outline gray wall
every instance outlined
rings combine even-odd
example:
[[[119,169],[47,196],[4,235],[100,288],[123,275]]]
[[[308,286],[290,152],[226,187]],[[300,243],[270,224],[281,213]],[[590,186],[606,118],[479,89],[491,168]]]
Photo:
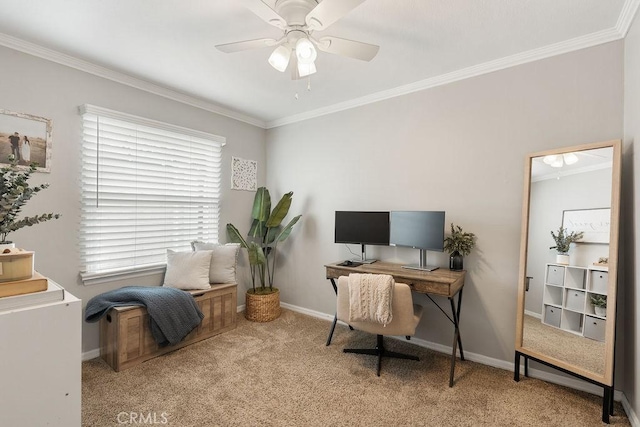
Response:
[[[640,199],[637,192],[640,187],[640,163],[635,143],[640,141],[640,18],[638,14],[625,40],[625,99],[623,163],[623,186],[621,239],[623,246],[623,255],[621,262],[624,274],[621,278],[620,285],[622,292],[619,299],[623,314],[617,318],[625,320],[617,324],[623,328],[624,344],[624,392],[637,417],[640,416],[640,344],[637,337],[640,332],[640,320],[638,311],[640,307],[640,294],[637,289],[640,282],[640,272],[636,267],[640,261],[638,247],[640,224]]]
[[[223,167],[221,220],[220,239],[226,239],[225,223],[230,222],[240,224],[248,221],[254,193],[230,190],[230,174],[231,155],[258,161],[259,183],[263,185],[265,177],[265,131],[259,128],[82,72],[5,48],[0,46],[0,108],[42,116],[53,120],[53,145],[50,174],[34,174],[33,183],[49,182],[50,187],[30,201],[24,212],[30,214],[55,211],[64,215],[59,220],[18,231],[11,236],[18,246],[36,251],[35,264],[38,271],[59,283],[85,303],[89,298],[105,291],[127,285],[158,285],[162,283],[162,275],[85,287],[79,280],[78,230],[80,217],[80,195],[79,188],[81,133],[81,121],[77,110],[78,106],[87,103],[227,137],[227,144],[223,150]],[[93,350],[99,347],[97,324],[83,324],[83,351]],[[239,289],[239,304],[244,303],[244,291]],[[210,83],[215,85],[215,75]],[[242,275],[247,269],[241,268]]]
[[[286,253],[277,277],[283,301],[323,313],[334,313],[335,295],[324,273],[324,264],[353,257],[343,245],[333,244],[334,210],[446,210],[447,219],[478,235],[478,248],[464,260],[468,274],[464,293],[461,326],[466,351],[508,362],[513,360],[524,157],[528,153],[552,148],[621,138],[623,122],[623,42],[614,42],[322,117],[269,130],[267,134],[267,184],[279,193],[291,189],[295,194],[291,212],[304,214],[302,225],[287,242]],[[424,296],[416,298],[427,309],[416,336],[432,342],[451,346],[452,326]],[[370,256],[417,263],[417,250],[374,247]],[[429,262],[447,266],[446,254],[429,253]]]

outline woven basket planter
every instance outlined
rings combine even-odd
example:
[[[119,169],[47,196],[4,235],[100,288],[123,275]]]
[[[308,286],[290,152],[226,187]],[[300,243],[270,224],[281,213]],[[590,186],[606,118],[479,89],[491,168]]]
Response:
[[[250,321],[259,322],[268,322],[274,320],[279,317],[281,313],[279,294],[280,296],[279,290],[274,288],[274,292],[270,294],[257,294],[247,291],[246,294],[246,301],[245,318]]]

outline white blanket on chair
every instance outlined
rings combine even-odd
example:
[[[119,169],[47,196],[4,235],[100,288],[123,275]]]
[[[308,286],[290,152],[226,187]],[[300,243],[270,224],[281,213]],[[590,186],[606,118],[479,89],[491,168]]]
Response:
[[[382,324],[385,326],[391,322],[392,318],[392,299],[395,281],[392,276],[388,275],[374,274],[356,274],[354,273],[349,275],[349,321],[370,322]]]

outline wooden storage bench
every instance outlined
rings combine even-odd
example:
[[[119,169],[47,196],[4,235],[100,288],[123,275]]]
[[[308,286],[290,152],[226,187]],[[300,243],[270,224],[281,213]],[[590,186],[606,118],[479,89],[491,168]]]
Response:
[[[193,343],[236,328],[237,296],[237,284],[212,285],[210,290],[201,290],[189,291],[194,297],[204,316],[201,324],[179,343],[171,346],[159,347],[153,339],[149,325],[149,316],[145,307],[135,306],[114,307],[100,321],[100,351],[102,359],[116,371],[124,370],[165,353],[175,350]]]

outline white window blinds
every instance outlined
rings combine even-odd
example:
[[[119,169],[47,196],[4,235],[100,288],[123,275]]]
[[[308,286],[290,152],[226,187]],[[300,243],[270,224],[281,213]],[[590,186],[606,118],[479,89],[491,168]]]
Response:
[[[83,277],[118,271],[134,270],[165,263],[166,249],[187,250],[192,240],[218,241],[221,154],[224,138],[85,104],[81,109],[83,129],[82,162],[82,211],[80,243]]]

